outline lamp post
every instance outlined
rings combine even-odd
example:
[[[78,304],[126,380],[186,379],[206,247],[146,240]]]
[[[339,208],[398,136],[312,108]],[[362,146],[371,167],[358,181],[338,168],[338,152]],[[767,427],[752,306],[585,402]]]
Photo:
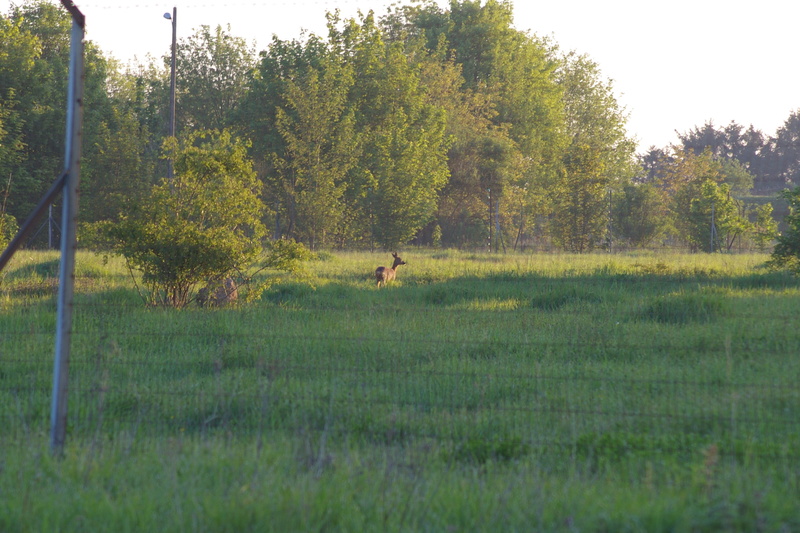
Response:
[[[169,12],[164,14],[165,19],[171,20],[172,26],[171,64],[170,100],[169,133],[169,137],[175,137],[175,119],[176,97],[176,34],[177,8],[173,7],[172,16]],[[174,177],[173,160],[171,156],[168,160],[168,181],[172,182]]]

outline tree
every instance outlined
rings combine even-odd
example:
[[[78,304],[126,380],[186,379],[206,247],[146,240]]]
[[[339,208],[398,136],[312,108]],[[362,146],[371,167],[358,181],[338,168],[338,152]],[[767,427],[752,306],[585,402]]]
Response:
[[[740,196],[748,193],[753,188],[754,182],[754,177],[738,159],[723,159],[721,162],[721,174],[722,180],[730,186],[733,193]]]
[[[778,130],[775,137],[772,141],[772,152],[771,157],[774,162],[778,179],[782,187],[795,186],[800,182],[800,109],[791,113],[789,117]]]
[[[286,169],[280,170],[276,165],[292,161],[292,156],[287,152],[286,139],[277,126],[279,109],[290,109],[291,105],[286,98],[289,84],[298,74],[312,70],[322,72],[323,59],[328,52],[327,45],[321,38],[312,35],[304,42],[300,40],[284,41],[275,37],[267,50],[261,53],[261,60],[250,76],[247,91],[240,106],[237,121],[253,143],[251,150],[258,176],[263,184],[264,198],[269,211],[264,213],[262,221],[273,217],[273,234],[276,239],[295,232],[296,210],[292,204],[294,192],[291,182],[285,183],[284,178],[291,179],[292,175]]]
[[[752,239],[759,251],[765,251],[770,244],[774,241],[779,234],[777,221],[772,217],[773,207],[769,202],[758,206],[750,206],[750,212],[755,220],[752,221]]]
[[[336,28],[337,22],[334,17],[329,25],[331,46],[346,57],[356,75],[349,101],[355,106],[356,129],[362,134],[363,155],[352,175],[355,179],[347,197],[355,200],[353,208],[368,225],[369,234],[384,248],[393,249],[408,241],[424,228],[435,217],[439,192],[448,180],[447,153],[449,142],[445,135],[446,113],[442,108],[427,101],[425,89],[421,84],[419,70],[410,59],[402,42],[386,43],[372,13],[358,21],[347,21],[341,30]]]
[[[83,166],[81,181],[81,204],[80,219],[84,222],[94,222],[108,220],[116,220],[126,207],[145,197],[153,184],[154,162],[146,157],[148,134],[135,115],[116,108],[109,122],[100,123],[93,139],[92,157],[87,159]]]
[[[462,74],[463,68],[447,41],[450,15],[430,2],[421,6],[400,6],[382,20],[388,40],[404,42],[410,59],[419,65],[421,82],[428,102],[444,110],[446,115],[446,135],[452,140],[447,155],[450,178],[440,196],[436,223],[431,221],[421,242],[433,242],[434,231],[439,231],[444,242],[461,245],[485,245],[487,238],[499,245],[500,239],[490,239],[497,220],[524,231],[531,215],[530,198],[525,187],[526,162],[516,142],[509,137],[509,126],[495,123],[498,113],[490,91],[468,86]]]
[[[12,7],[9,17],[0,17],[0,107],[9,112],[0,118],[7,133],[6,140],[16,147],[12,159],[0,153],[0,167],[3,183],[11,176],[7,211],[18,219],[26,217],[61,171],[63,163],[71,21],[67,12],[52,3],[36,0]],[[119,127],[108,83],[112,75],[110,63],[93,43],[87,42],[84,47],[85,74],[83,95],[84,107],[83,123],[81,189],[87,191],[88,207],[93,208],[103,205],[89,198],[98,185],[108,182],[108,168],[98,163],[104,153],[125,151],[126,145],[114,146],[110,143],[120,140]],[[139,136],[138,128],[127,128],[125,139]],[[91,220],[90,210],[81,209],[81,220]]]
[[[695,197],[690,200],[690,206],[686,218],[680,225],[683,230],[684,237],[693,247],[711,252],[722,250],[730,250],[737,237],[741,237],[750,228],[747,220],[740,215],[743,205],[732,197],[730,186],[724,183],[720,184],[711,179],[705,179],[700,183]],[[688,186],[682,192],[690,190]]]
[[[551,231],[556,242],[572,251],[581,252],[590,250],[603,241],[606,235],[610,212],[609,197],[612,191],[633,176],[633,156],[635,145],[627,136],[625,128],[627,116],[615,99],[611,82],[603,80],[598,65],[587,57],[571,53],[566,56],[558,73],[564,96],[564,114],[570,142],[563,159],[563,171],[551,190],[551,204],[553,208]]]
[[[225,32],[221,26],[217,26],[213,33],[208,25],[202,25],[189,39],[181,39],[177,46],[176,59],[178,113],[180,128],[218,130],[232,126],[234,118],[246,91],[248,76],[255,64],[254,52],[244,39],[230,35],[230,25]],[[169,58],[165,56],[164,60],[168,65]]]
[[[190,301],[191,291],[198,283],[213,279],[221,279],[246,266],[260,253],[264,228],[259,219],[263,205],[258,196],[259,185],[246,154],[247,144],[233,138],[227,130],[220,133],[202,131],[191,134],[179,145],[174,139],[165,142],[165,152],[175,157],[175,177],[173,181],[164,180],[153,188],[149,197],[130,214],[123,215],[118,224],[107,224],[106,229],[113,242],[115,251],[124,256],[130,266],[142,272],[149,303],[183,308]]]
[[[661,237],[666,232],[666,210],[660,194],[652,183],[627,183],[613,196],[612,211],[612,232],[614,238],[618,238],[636,247],[641,247],[649,245]]]
[[[781,197],[785,199],[789,206],[789,213],[785,218],[785,222],[788,230],[777,238],[777,243],[768,262],[768,266],[774,269],[786,269],[792,272],[796,275],[800,275],[800,186],[790,190],[786,190],[781,193]]]
[[[437,36],[443,27],[447,27],[446,40],[462,70],[466,88],[482,96],[491,105],[493,125],[514,142],[516,154],[508,152],[508,160],[516,163],[515,171],[504,172],[505,183],[495,185],[494,201],[507,208],[504,219],[514,221],[518,236],[536,214],[546,214],[547,205],[540,191],[549,190],[562,164],[562,159],[569,141],[564,124],[564,88],[558,82],[557,70],[560,64],[553,47],[546,41],[513,28],[513,5],[506,1],[455,0],[451,2],[446,25],[426,17],[428,35]],[[489,144],[511,146],[496,137]],[[502,199],[507,192],[514,198]],[[481,159],[480,151],[471,156]]]
[[[6,212],[6,208],[10,184],[10,178],[5,188],[0,195],[0,250],[4,249],[18,231],[18,227],[16,219]],[[0,142],[2,142],[2,131],[0,131]]]
[[[15,108],[14,90],[10,89],[6,99],[0,98],[0,182],[5,181],[7,176],[8,181],[3,199],[7,201],[10,185],[11,177],[24,156],[24,145],[22,141],[21,124],[21,118]]]
[[[49,185],[56,177],[63,159],[63,145],[69,39],[69,16],[57,7],[41,0],[13,7],[8,17],[0,17],[0,40],[3,44],[0,56],[0,99],[4,100],[4,107],[16,116],[7,115],[5,121],[16,124],[19,134],[18,142],[24,143],[25,151],[5,172],[13,174],[7,211],[18,219],[24,219]]]
[[[605,177],[603,163],[596,152],[587,145],[573,144],[564,159],[563,175],[559,182],[559,187],[553,190],[553,216],[550,230],[554,243],[571,252],[583,253],[591,250],[601,243],[607,228],[609,205],[607,193],[608,189],[608,181]]]
[[[284,97],[286,104],[276,109],[276,127],[284,141],[284,152],[274,154],[275,171],[282,184],[282,191],[287,213],[287,237],[300,237],[313,249],[318,245],[325,245],[327,235],[347,233],[344,197],[348,174],[357,164],[359,138],[355,131],[354,110],[348,104],[348,95],[354,81],[351,69],[334,56],[328,55],[320,69],[310,66],[296,73],[286,83]]]
[[[733,121],[723,128],[717,128],[710,120],[701,127],[696,127],[684,134],[678,136],[684,150],[689,150],[698,155],[707,150],[725,164],[737,165],[744,172],[750,173],[749,177],[737,170],[736,175],[745,179],[742,183],[738,184],[726,179],[733,187],[734,191],[740,194],[744,192],[744,186],[751,181],[749,189],[755,188],[762,191],[774,190],[777,185],[775,181],[781,181],[779,164],[776,160],[776,144],[774,139],[767,140],[762,132],[750,125],[747,129]]]

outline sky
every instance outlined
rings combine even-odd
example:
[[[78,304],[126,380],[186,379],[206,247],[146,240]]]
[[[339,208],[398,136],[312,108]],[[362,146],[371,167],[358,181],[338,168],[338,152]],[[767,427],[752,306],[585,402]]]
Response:
[[[604,78],[611,79],[617,100],[628,111],[628,131],[643,153],[651,146],[663,148],[678,141],[678,135],[709,122],[721,128],[733,121],[746,127],[752,125],[767,135],[774,135],[794,111],[800,110],[800,40],[795,29],[800,16],[800,0],[763,0],[759,2],[732,0],[518,0],[514,2],[514,26],[519,30],[553,39],[564,52],[571,51],[587,55],[598,64]],[[73,0],[86,17],[87,37],[107,54],[125,62],[169,54],[171,39],[171,23],[162,16],[177,6],[177,39],[189,37],[200,26],[230,25],[230,33],[253,43],[257,52],[266,49],[274,34],[283,39],[299,38],[303,30],[325,35],[325,12],[339,9],[345,18],[371,10],[381,16],[391,2],[386,0],[169,0],[163,3],[151,0]],[[12,5],[23,0],[0,0],[0,12],[7,13]]]

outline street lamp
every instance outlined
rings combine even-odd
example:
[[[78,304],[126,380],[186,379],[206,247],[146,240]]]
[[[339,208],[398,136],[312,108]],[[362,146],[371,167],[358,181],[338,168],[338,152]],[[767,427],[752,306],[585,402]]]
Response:
[[[170,98],[169,137],[175,137],[175,118],[176,96],[176,34],[177,8],[173,7],[172,15],[169,13],[164,13],[164,18],[170,20],[172,24],[171,68]],[[171,156],[168,160],[168,179],[171,183],[174,177],[173,160]]]

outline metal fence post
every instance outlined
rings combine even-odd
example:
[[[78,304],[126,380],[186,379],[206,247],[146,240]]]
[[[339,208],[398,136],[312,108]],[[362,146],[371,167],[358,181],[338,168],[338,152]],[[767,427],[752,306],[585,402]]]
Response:
[[[80,159],[82,127],[84,67],[83,53],[84,47],[84,17],[73,4],[71,0],[62,0],[62,4],[69,10],[73,17],[71,40],[65,147],[65,181],[63,189],[62,229],[61,242],[61,258],[59,274],[58,306],[51,416],[51,451],[55,454],[62,454],[66,433],[68,376],[68,371],[71,340],[75,255],[77,245],[76,232],[77,202],[78,198],[77,189],[80,173]]]

